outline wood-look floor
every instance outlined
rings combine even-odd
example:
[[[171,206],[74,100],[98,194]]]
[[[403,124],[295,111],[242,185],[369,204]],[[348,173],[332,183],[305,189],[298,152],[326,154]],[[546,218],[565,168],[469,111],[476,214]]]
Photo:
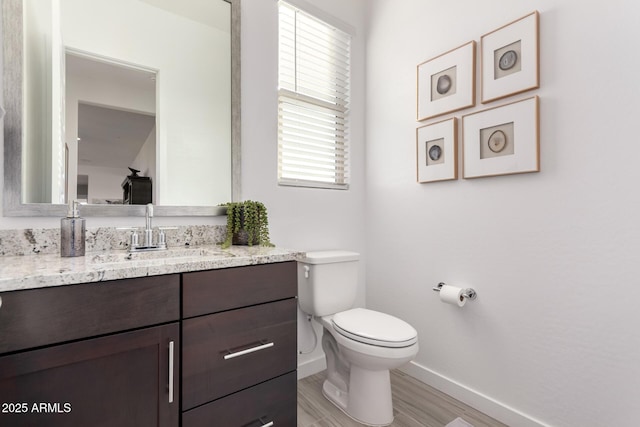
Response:
[[[400,371],[391,371],[391,378],[394,413],[394,421],[390,426],[397,427],[443,427],[448,423],[459,417],[476,427],[507,427],[507,426]],[[361,427],[362,424],[355,422],[332,404],[322,394],[322,387],[325,377],[324,371],[298,381],[297,408],[298,419],[297,427]]]

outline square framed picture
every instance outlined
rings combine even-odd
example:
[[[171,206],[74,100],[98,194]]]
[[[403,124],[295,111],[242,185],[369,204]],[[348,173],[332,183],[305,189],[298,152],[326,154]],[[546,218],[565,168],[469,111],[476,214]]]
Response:
[[[420,121],[475,105],[475,40],[422,63],[417,66],[417,120]]]
[[[539,100],[537,96],[524,100],[462,116],[463,147],[463,175],[464,179],[490,176],[534,172],[538,172],[540,168],[539,159]]]
[[[457,119],[453,118],[417,128],[416,133],[417,169],[417,182],[422,183],[457,179]]]
[[[535,11],[530,14],[482,36],[481,41],[481,102],[486,103],[539,87],[539,13]]]

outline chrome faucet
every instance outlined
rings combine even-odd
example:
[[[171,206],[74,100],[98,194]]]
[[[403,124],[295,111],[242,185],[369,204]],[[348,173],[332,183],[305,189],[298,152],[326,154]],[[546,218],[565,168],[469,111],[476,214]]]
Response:
[[[136,231],[134,230],[132,234],[129,251],[132,252],[147,251],[162,250],[167,249],[166,240],[164,229],[159,228],[158,237],[158,241],[154,245],[153,238],[153,230],[152,226],[153,210],[153,204],[150,203],[146,205],[145,218],[145,226],[143,240],[143,245],[138,245],[138,236]]]

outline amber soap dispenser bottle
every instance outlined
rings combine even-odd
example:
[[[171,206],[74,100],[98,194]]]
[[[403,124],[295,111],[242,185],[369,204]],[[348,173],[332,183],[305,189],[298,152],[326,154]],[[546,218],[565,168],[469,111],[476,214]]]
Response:
[[[76,257],[85,255],[85,218],[80,218],[78,208],[78,200],[74,200],[69,203],[69,209],[66,218],[61,218],[61,229],[60,233],[61,237],[60,252],[62,257]]]

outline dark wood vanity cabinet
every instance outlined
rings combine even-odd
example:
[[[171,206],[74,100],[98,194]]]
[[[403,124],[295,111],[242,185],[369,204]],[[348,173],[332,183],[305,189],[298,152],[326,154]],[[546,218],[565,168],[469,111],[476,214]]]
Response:
[[[297,311],[296,306],[297,274],[295,261],[224,269],[1,293],[0,320],[0,426],[75,426],[136,427],[263,426],[294,427],[296,423]]]
[[[296,426],[296,378],[297,356],[296,305],[297,281],[296,262],[287,262],[183,274],[182,369],[182,389],[183,427],[195,427],[217,425],[229,427],[274,425],[275,426]]]
[[[179,314],[180,286],[179,275],[173,275],[1,293],[0,322],[0,372],[0,426],[62,426],[177,427],[179,423],[179,387],[180,337]]]

